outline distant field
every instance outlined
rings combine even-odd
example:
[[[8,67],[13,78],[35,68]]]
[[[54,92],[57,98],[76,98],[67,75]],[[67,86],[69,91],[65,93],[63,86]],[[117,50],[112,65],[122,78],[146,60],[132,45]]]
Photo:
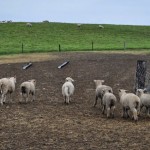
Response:
[[[100,29],[97,24],[82,24],[81,27],[77,27],[77,24],[57,23],[32,23],[32,27],[26,26],[26,23],[0,23],[0,54],[21,53],[22,51],[22,42],[23,44],[23,52],[40,52],[59,51],[59,44],[62,51],[92,51],[92,40],[93,42],[93,50],[97,51],[102,50],[123,50],[124,48],[127,50],[140,50],[146,49],[146,50],[150,49],[150,26],[140,26],[118,25],[107,25],[103,24],[104,28]]]

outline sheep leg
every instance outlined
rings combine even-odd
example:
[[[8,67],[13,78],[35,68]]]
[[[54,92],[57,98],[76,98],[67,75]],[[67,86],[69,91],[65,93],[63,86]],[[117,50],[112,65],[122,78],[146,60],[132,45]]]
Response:
[[[25,99],[26,103],[28,102],[29,94],[28,92],[26,95],[26,101]]]
[[[96,96],[94,105],[93,106],[94,108],[97,104],[98,96]]]
[[[137,111],[134,107],[133,109],[130,110],[133,112],[133,119],[136,121],[138,121]]]
[[[105,112],[105,107],[107,106],[103,105],[102,108],[102,114],[106,113]]]
[[[1,103],[2,106],[3,104],[4,102],[5,104],[6,98],[6,94],[2,94]]]
[[[107,107],[107,118],[110,118],[110,107]]]
[[[124,108],[123,106],[122,113],[122,118],[126,118],[125,112],[126,112],[125,106]]]
[[[112,106],[111,110],[112,109],[111,115],[113,119],[114,117],[115,106]]]
[[[33,95],[33,97],[32,101],[35,101],[35,95]]]
[[[66,95],[64,98],[64,103],[66,103]]]
[[[126,118],[127,118],[131,117],[129,115],[129,111],[130,110],[126,109]]]
[[[32,101],[36,100],[35,99],[35,94],[36,93],[32,92]]]
[[[147,116],[150,117],[150,116],[149,112],[150,108],[147,107],[146,110],[147,108]]]
[[[1,105],[3,105],[3,98],[1,96]]]
[[[67,96],[66,99],[66,103],[69,104],[69,96]]]

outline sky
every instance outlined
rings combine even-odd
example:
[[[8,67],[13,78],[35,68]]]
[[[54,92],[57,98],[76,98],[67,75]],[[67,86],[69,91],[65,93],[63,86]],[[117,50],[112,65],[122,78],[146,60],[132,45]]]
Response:
[[[41,22],[45,20],[52,22],[78,23],[101,24],[112,24],[135,25],[150,25],[150,0],[0,0],[0,7],[1,5],[0,14],[0,21],[7,20],[5,21],[11,20],[14,22]]]

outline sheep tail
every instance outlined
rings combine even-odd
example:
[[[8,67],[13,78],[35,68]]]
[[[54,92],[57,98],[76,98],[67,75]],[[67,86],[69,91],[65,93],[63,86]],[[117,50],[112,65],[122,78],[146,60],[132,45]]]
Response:
[[[26,87],[24,86],[21,87],[21,91],[24,95],[26,92]]]

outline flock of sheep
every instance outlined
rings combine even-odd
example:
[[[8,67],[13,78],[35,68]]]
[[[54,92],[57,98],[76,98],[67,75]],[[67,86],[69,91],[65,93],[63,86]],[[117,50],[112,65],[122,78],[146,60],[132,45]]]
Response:
[[[122,117],[125,118],[129,118],[129,109],[132,113],[132,117],[136,122],[138,119],[138,117],[143,106],[145,106],[146,107],[147,115],[150,116],[149,112],[150,110],[150,94],[144,92],[146,92],[146,91],[142,89],[137,89],[137,90],[136,94],[132,93],[127,93],[127,91],[123,89],[120,89],[119,91],[119,95],[120,101],[122,108]],[[96,96],[94,106],[94,108],[97,104],[97,100],[99,99],[101,100],[102,112],[104,115],[106,110],[106,112],[108,118],[110,117],[114,118],[114,112],[117,100],[116,96],[113,93],[113,91],[111,87],[103,84],[104,82],[104,80],[94,80],[96,87]],[[65,82],[62,87],[62,93],[64,97],[65,101],[65,103],[69,104],[70,99],[71,95],[73,95],[75,89],[73,84],[74,80],[72,78],[68,77],[67,77]]]
[[[147,91],[142,89],[137,89],[136,94],[132,93],[127,93],[127,91],[122,89],[119,90],[119,95],[120,101],[122,108],[122,117],[124,118],[128,118],[129,116],[129,109],[132,113],[132,117],[136,122],[138,119],[138,117],[143,106],[146,107],[147,115],[150,116],[150,94],[145,92]],[[94,107],[97,105],[97,101],[99,98],[101,103],[102,109],[102,113],[105,114],[105,110],[108,118],[110,117],[114,118],[114,113],[117,100],[116,96],[113,93],[113,91],[111,87],[103,84],[105,80],[94,80],[94,82],[96,86],[96,96],[95,100]],[[11,94],[15,91],[16,77],[11,77],[9,78],[4,78],[0,79],[0,84],[1,98],[0,102],[2,106],[5,101],[6,101],[6,97],[9,93],[11,99]],[[33,79],[28,81],[23,82],[20,86],[20,92],[21,98],[20,100],[22,103],[23,99],[27,102],[29,101],[29,95],[33,96],[31,101],[35,101],[35,95],[36,81],[37,80]],[[75,88],[73,82],[75,81],[70,77],[65,78],[65,82],[62,86],[62,94],[64,98],[66,104],[70,104],[70,99],[71,97],[74,93]]]

